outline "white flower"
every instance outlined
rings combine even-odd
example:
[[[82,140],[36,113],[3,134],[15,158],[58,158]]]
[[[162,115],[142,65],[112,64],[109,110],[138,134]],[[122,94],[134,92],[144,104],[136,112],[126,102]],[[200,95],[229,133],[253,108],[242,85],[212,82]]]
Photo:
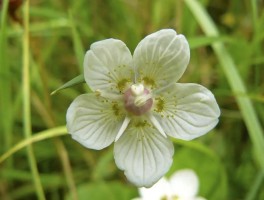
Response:
[[[167,172],[171,165],[174,148],[169,136],[187,141],[205,134],[217,124],[220,111],[216,101],[212,93],[201,85],[190,83],[186,84],[176,83],[184,72],[189,61],[190,51],[188,43],[183,35],[178,35],[174,30],[166,29],[154,33],[144,38],[136,47],[133,57],[127,47],[122,41],[114,39],[107,39],[92,44],[84,59],[84,76],[86,82],[94,92],[78,96],[69,107],[67,113],[67,128],[72,137],[87,148],[100,150],[115,142],[114,155],[117,166],[124,171],[129,181],[139,187],[150,187],[156,182]]]
[[[199,187],[199,182],[198,178],[196,174],[193,170],[189,169],[184,169],[176,172],[171,176],[169,180],[165,178],[160,179],[157,183],[150,188],[139,188],[139,191],[141,198],[136,198],[139,200],[206,200],[202,197],[197,197],[197,195]]]

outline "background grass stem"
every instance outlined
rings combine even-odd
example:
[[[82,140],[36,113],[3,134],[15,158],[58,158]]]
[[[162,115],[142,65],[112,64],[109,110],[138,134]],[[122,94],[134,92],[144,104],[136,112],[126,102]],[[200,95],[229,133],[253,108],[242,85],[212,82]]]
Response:
[[[236,99],[248,131],[251,140],[254,146],[254,151],[259,165],[264,173],[264,158],[263,154],[264,142],[264,137],[262,128],[252,103],[248,96],[241,96],[237,95],[239,96],[235,96]],[[223,71],[234,94],[238,93],[242,93],[247,94],[247,91],[245,85],[238,72],[234,61],[230,55],[222,42],[216,42],[211,45],[216,54],[218,58]],[[186,4],[191,11],[197,21],[207,36],[218,37],[219,33],[215,24],[212,20],[199,1],[195,0],[185,0]]]
[[[29,0],[25,0],[24,4],[23,17],[24,32],[23,37],[23,74],[22,78],[23,92],[23,116],[24,134],[26,139],[30,138],[32,134],[31,125],[31,110],[30,105],[31,107],[30,94],[30,69],[29,38]],[[37,195],[39,200],[46,200],[45,196],[40,179],[36,160],[32,144],[27,145],[27,153],[29,161],[30,168],[32,173],[33,179],[35,186]]]

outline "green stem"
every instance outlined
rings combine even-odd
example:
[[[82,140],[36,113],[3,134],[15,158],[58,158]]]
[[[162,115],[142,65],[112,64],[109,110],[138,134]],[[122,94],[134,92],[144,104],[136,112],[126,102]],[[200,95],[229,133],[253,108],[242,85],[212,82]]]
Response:
[[[257,33],[258,31],[258,19],[257,21],[258,17],[257,2],[257,0],[252,0],[250,1],[251,5],[252,15],[252,20],[254,29],[254,33]]]
[[[6,150],[11,147],[12,139],[12,116],[11,95],[11,76],[9,66],[7,60],[7,50],[6,52],[7,46],[7,28],[6,23],[8,7],[8,0],[3,0],[0,14],[1,12],[0,39],[0,77],[0,89],[1,93],[0,98],[0,121],[1,131],[3,135],[4,139],[0,138],[2,140],[3,140],[4,145],[2,146],[4,150]]]
[[[29,0],[25,0],[24,5],[23,20],[24,24],[23,45],[23,78],[22,76],[23,84],[23,116],[24,134],[26,139],[30,138],[32,134],[31,125],[31,119],[30,98],[30,73],[29,64],[30,66],[29,57]],[[39,173],[37,167],[37,163],[34,154],[33,147],[30,143],[27,147],[27,153],[31,170],[34,180],[37,195],[39,200],[45,200],[45,197],[43,189],[41,183]]]
[[[46,130],[35,134],[30,137],[25,139],[22,141],[18,143],[7,151],[7,152],[0,156],[0,164],[15,153],[23,148],[28,146],[36,142],[45,140],[50,138],[57,137],[59,136],[68,134],[65,126],[60,126],[62,127],[58,127]]]

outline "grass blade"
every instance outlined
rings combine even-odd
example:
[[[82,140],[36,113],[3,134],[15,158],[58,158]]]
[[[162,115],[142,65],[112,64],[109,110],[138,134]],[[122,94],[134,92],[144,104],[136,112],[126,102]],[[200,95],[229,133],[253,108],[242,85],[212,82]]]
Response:
[[[31,119],[30,98],[30,70],[29,65],[30,67],[29,50],[29,0],[25,0],[24,6],[24,10],[23,22],[24,26],[23,43],[23,74],[22,78],[23,92],[23,116],[24,134],[26,139],[31,137],[32,133],[31,128]],[[27,153],[31,170],[33,177],[37,195],[39,200],[45,200],[45,197],[44,192],[41,183],[36,161],[34,154],[33,147],[30,143],[27,147]]]
[[[9,66],[7,60],[7,50],[6,52],[7,46],[7,30],[6,21],[8,12],[8,0],[3,0],[0,14],[1,12],[0,41],[0,89],[1,93],[0,98],[0,121],[1,131],[3,134],[3,138],[0,137],[1,140],[4,141],[4,145],[1,147],[5,150],[6,150],[11,146],[12,140],[12,120],[11,91],[11,75]]]
[[[249,134],[251,140],[254,146],[254,150],[258,161],[261,168],[264,172],[264,155],[263,157],[264,140],[263,131],[251,101],[248,96],[235,96],[236,99],[241,112]],[[235,64],[232,58],[227,51],[223,43],[221,42],[216,42],[211,45],[217,56],[221,65],[223,71],[234,94],[241,93],[247,94],[247,92],[244,84],[240,77]],[[185,0],[186,4],[193,14],[203,30],[207,36],[214,37],[219,37],[219,33],[214,23],[208,14],[202,6],[199,1],[195,0]]]
[[[245,200],[253,200],[257,198],[257,196],[258,192],[261,187],[261,185],[264,179],[264,175],[263,171],[259,171],[261,172],[257,173],[254,183],[252,185],[251,190],[250,188],[249,192],[246,197]]]
[[[83,72],[83,62],[85,51],[83,46],[82,43],[81,39],[75,25],[76,23],[74,21],[71,11],[69,11],[69,18],[72,34],[73,43],[74,47],[74,51],[76,56],[78,65],[80,72]]]
[[[53,95],[62,90],[73,86],[81,83],[85,83],[84,76],[85,75],[81,74],[67,82],[57,89],[50,94]]]

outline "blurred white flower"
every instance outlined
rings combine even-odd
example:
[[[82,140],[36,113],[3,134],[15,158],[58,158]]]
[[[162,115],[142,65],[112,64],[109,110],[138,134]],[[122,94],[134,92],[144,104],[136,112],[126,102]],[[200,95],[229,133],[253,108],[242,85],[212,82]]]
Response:
[[[178,35],[174,30],[166,29],[154,33],[146,37],[139,43],[134,52],[133,57],[127,47],[122,41],[114,39],[107,39],[92,44],[90,50],[86,53],[84,61],[84,76],[86,82],[94,92],[78,96],[69,107],[67,113],[67,128],[72,137],[87,148],[100,150],[115,142],[114,151],[115,162],[120,169],[124,170],[129,181],[139,187],[150,187],[162,177],[171,166],[174,147],[168,136],[189,141],[208,132],[217,124],[220,111],[216,101],[212,93],[201,85],[189,83],[185,84],[176,83],[185,71],[190,57],[190,51],[188,43],[183,35]]]
[[[138,200],[206,200],[205,198],[201,197],[197,197],[199,186],[199,182],[198,178],[196,174],[193,170],[189,169],[184,169],[182,170],[177,171],[170,177],[169,181],[165,178],[160,179],[157,183],[150,188],[139,188],[139,191],[141,198],[135,198]]]

